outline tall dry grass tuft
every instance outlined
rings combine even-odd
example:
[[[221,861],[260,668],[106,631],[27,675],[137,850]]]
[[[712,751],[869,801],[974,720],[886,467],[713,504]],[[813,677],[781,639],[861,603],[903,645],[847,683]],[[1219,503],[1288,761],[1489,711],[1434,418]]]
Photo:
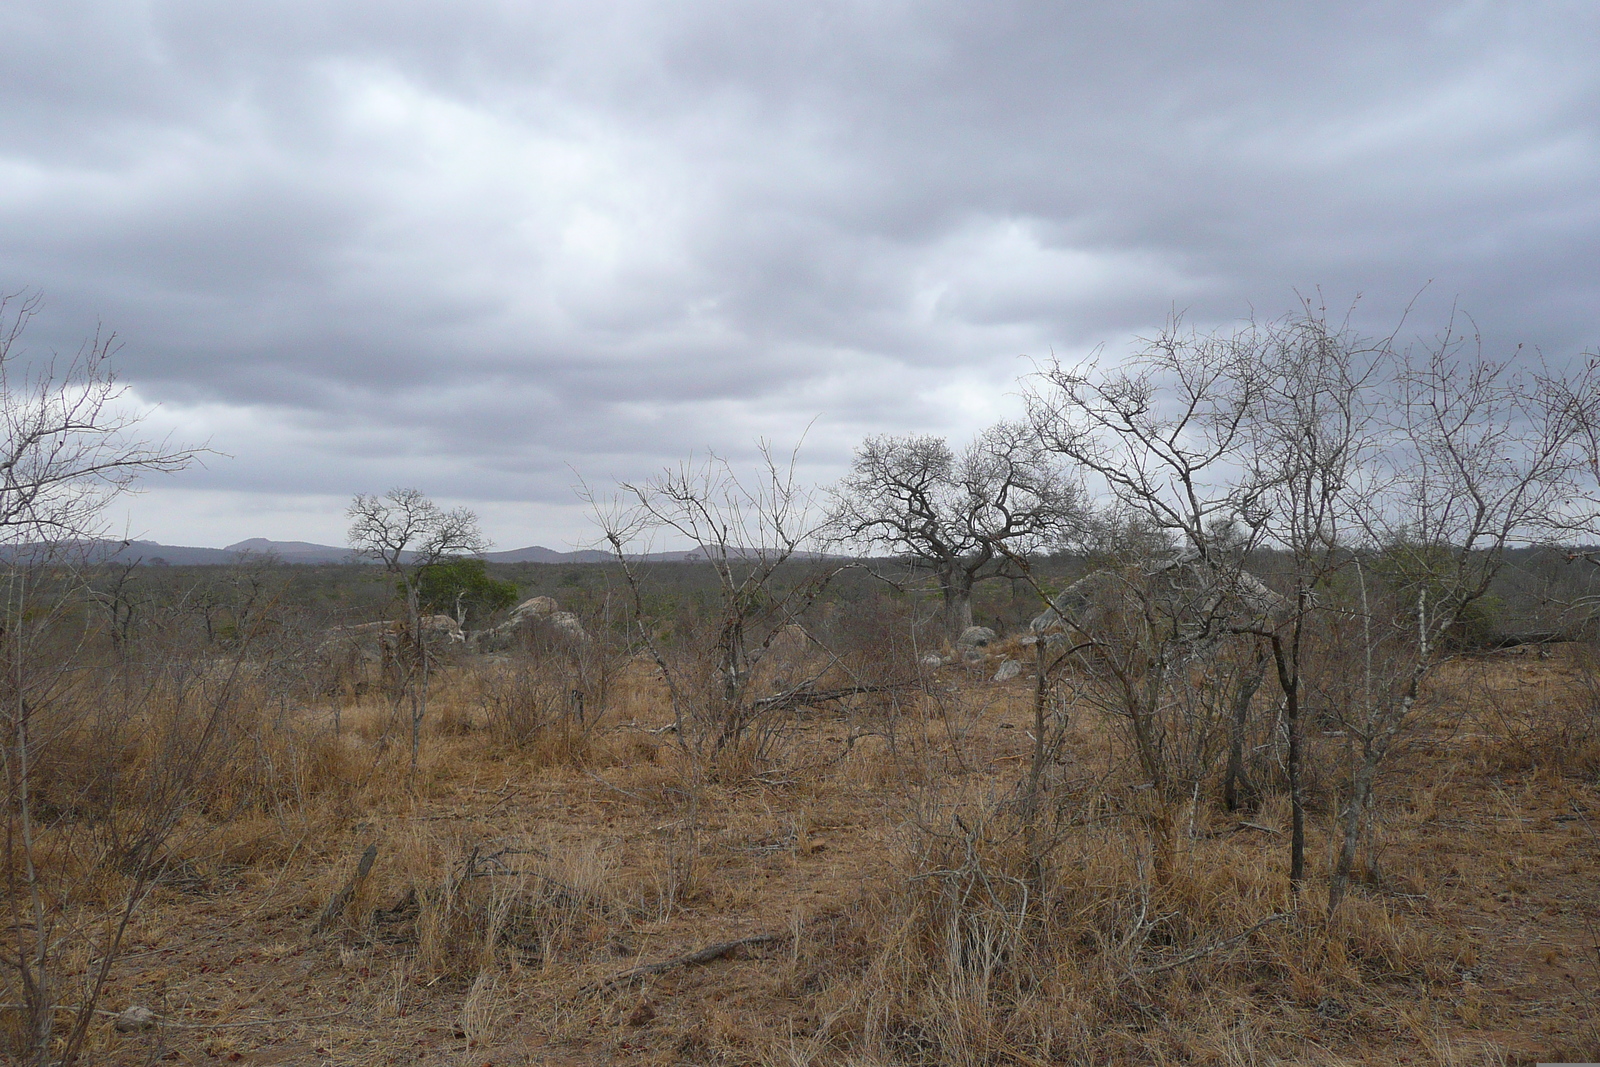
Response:
[[[612,860],[594,845],[555,850],[523,838],[474,843],[465,833],[441,831],[432,823],[411,823],[385,843],[373,879],[351,903],[345,936],[358,942],[379,942],[408,948],[406,981],[456,983],[478,999],[463,1011],[476,1012],[483,1026],[494,1013],[494,998],[510,973],[564,974],[582,969],[590,948],[606,939],[611,925],[630,914],[611,878]]]
[[[1520,648],[1506,653],[1457,661],[1437,680],[1432,694],[1437,714],[1451,731],[1463,733],[1467,751],[1484,770],[1501,775],[1529,771],[1600,781],[1600,648],[1587,643],[1574,643],[1549,649]]]
[[[241,656],[218,662],[159,648],[143,660],[124,653],[98,661],[84,655],[75,663],[41,657],[7,630],[4,643],[9,663],[0,699],[9,712],[5,766],[6,847],[0,860],[0,957],[0,1000],[20,1015],[5,1050],[20,1062],[72,1062],[83,1052],[98,999],[135,914],[157,884],[184,873],[187,853],[206,837],[215,813],[207,808],[211,785],[246,741],[238,717],[250,673]]]
[[[1143,820],[1069,817],[1049,826],[1017,815],[1017,805],[992,801],[948,807],[902,839],[898,879],[871,896],[838,930],[836,943],[812,961],[825,1043],[850,1048],[873,1062],[984,1064],[999,1062],[1221,1062],[1226,1048],[1276,1058],[1294,1045],[1266,1024],[1275,1013],[1348,1015],[1377,1009],[1374,990],[1393,982],[1423,983],[1449,959],[1447,948],[1371,899],[1354,900],[1335,928],[1308,908],[1296,914],[1276,852],[1238,838],[1190,840],[1165,885],[1153,878],[1153,843],[1140,830]]]

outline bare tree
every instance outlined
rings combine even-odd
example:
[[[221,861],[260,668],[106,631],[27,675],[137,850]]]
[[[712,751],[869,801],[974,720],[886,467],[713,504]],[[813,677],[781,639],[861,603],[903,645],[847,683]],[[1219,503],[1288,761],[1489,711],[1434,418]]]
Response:
[[[358,493],[346,513],[351,520],[347,541],[357,555],[379,562],[400,584],[404,602],[404,627],[401,637],[404,653],[397,659],[400,675],[396,698],[409,701],[411,725],[411,767],[414,775],[418,763],[421,725],[427,711],[430,656],[420,611],[420,587],[422,570],[450,556],[482,554],[491,544],[482,534],[475,513],[465,507],[444,511],[415,488],[396,488],[381,496]]]
[[[1144,624],[1095,646],[1097,663],[1117,677],[1140,761],[1159,787],[1170,755],[1156,732],[1163,722],[1164,678],[1212,641],[1240,637],[1263,641],[1275,670],[1285,730],[1291,811],[1290,880],[1298,892],[1305,878],[1302,715],[1311,692],[1353,738],[1328,905],[1336,911],[1346,889],[1377,775],[1399,737],[1412,725],[1420,686],[1453,652],[1453,640],[1504,564],[1506,550],[1550,536],[1570,520],[1575,474],[1583,467],[1584,413],[1593,408],[1590,378],[1526,372],[1492,361],[1454,332],[1417,351],[1397,349],[1392,337],[1364,339],[1309,304],[1294,317],[1209,336],[1167,329],[1125,368],[1106,374],[1050,368],[1029,400],[1034,423],[1050,447],[1097,476],[1101,492],[1181,544],[1183,584],[1197,593],[1152,613],[1173,592],[1152,583],[1148,565],[1122,584],[1123,615]],[[1285,596],[1270,611],[1241,610],[1219,593],[1245,586],[1244,557],[1257,548],[1272,550]],[[1233,719],[1235,765],[1252,679],[1246,671]],[[1181,621],[1164,637],[1155,623],[1170,616]]]
[[[796,623],[840,568],[823,563],[799,580],[780,587],[779,574],[815,543],[821,519],[810,489],[796,479],[796,452],[780,463],[767,442],[760,442],[758,472],[752,477],[741,477],[726,459],[711,453],[701,462],[690,461],[643,482],[621,484],[622,499],[601,507],[589,494],[605,539],[621,565],[633,596],[635,635],[646,644],[671,689],[680,744],[687,745],[710,688],[716,748],[740,739],[758,708],[747,691],[752,667],[785,626]],[[711,685],[699,684],[667,656],[647,623],[643,598],[644,575],[637,557],[662,536],[690,544],[717,576],[719,593],[710,644]]]
[[[110,367],[118,346],[114,335],[94,335],[69,361],[22,362],[16,348],[41,303],[38,295],[0,295],[0,469],[0,535],[12,544],[22,541],[58,542],[80,540],[102,533],[105,506],[146,473],[181,471],[200,455],[197,449],[175,447],[164,441],[151,446],[138,435],[139,417],[120,406],[127,394]]]
[[[1277,598],[1244,570],[1244,561],[1259,544],[1259,531],[1250,522],[1256,490],[1238,476],[1249,443],[1248,423],[1261,389],[1255,368],[1261,333],[1253,325],[1229,334],[1199,334],[1174,321],[1124,365],[1107,371],[1052,364],[1036,376],[1026,396],[1031,423],[1043,446],[1086,474],[1090,494],[1105,499],[1120,528],[1146,530],[1144,538],[1118,538],[1104,567],[1056,597],[1037,625],[1064,625],[1084,637],[1077,654],[1095,685],[1088,693],[1127,728],[1131,746],[1151,787],[1150,829],[1156,844],[1158,877],[1170,868],[1177,808],[1192,797],[1219,747],[1219,733],[1232,717],[1234,738],[1259,682],[1262,664],[1239,631],[1259,627],[1277,613]],[[1297,731],[1290,722],[1290,791],[1298,797]],[[1197,691],[1187,681],[1196,672],[1208,681]]]
[[[185,790],[159,794],[134,853],[115,857],[129,874],[121,902],[101,922],[82,922],[71,914],[73,886],[62,883],[61,842],[69,838],[41,814],[36,797],[49,773],[52,745],[72,737],[90,713],[67,678],[82,665],[83,642],[63,639],[61,623],[82,589],[73,576],[85,542],[104,533],[104,508],[144,473],[179,471],[195,460],[198,451],[140,440],[137,415],[122,408],[125,392],[110,368],[115,338],[97,335],[67,362],[26,360],[19,343],[39,304],[37,296],[0,296],[0,550],[5,564],[0,586],[0,754],[5,783],[4,892],[8,941],[0,967],[0,984],[17,1015],[5,1038],[17,1062],[71,1064],[79,1059],[111,964],[119,953],[124,933],[156,873],[156,858],[184,806]],[[174,779],[190,781],[211,733],[205,731],[182,759],[165,768]],[[94,961],[66,1001],[71,956]],[[103,714],[132,714],[106,697],[91,710]],[[56,1030],[63,1011],[70,1021],[65,1036]]]
[[[1391,341],[1358,339],[1346,326],[1331,327],[1323,311],[1308,304],[1303,313],[1272,323],[1258,333],[1243,370],[1252,400],[1244,421],[1247,431],[1242,482],[1246,485],[1247,517],[1264,545],[1284,560],[1285,611],[1253,631],[1267,642],[1282,700],[1291,793],[1291,884],[1299,891],[1305,876],[1305,830],[1302,764],[1301,716],[1315,657],[1339,654],[1315,639],[1320,613],[1332,608],[1317,595],[1352,560],[1351,549],[1363,509],[1375,505],[1380,489],[1372,466],[1384,444],[1376,416]],[[1237,763],[1246,707],[1240,705],[1230,760]]]
[[[856,450],[851,473],[833,489],[829,534],[842,543],[885,550],[933,573],[943,598],[946,631],[954,637],[973,624],[971,601],[974,585],[990,579],[1019,576],[1015,560],[1061,543],[1082,522],[1081,498],[1055,460],[1025,423],[1001,422],[984,431],[958,455],[943,438],[928,436],[877,436],[866,439]]]
[[[1451,331],[1421,353],[1383,351],[1393,372],[1374,379],[1385,386],[1380,445],[1372,454],[1376,492],[1354,511],[1363,549],[1356,559],[1361,596],[1362,684],[1344,719],[1357,744],[1339,822],[1340,839],[1329,886],[1329,911],[1336,910],[1345,894],[1377,774],[1399,736],[1411,726],[1422,683],[1455,652],[1452,640],[1505,565],[1508,550],[1561,534],[1583,465],[1584,424],[1568,398],[1592,392],[1594,384],[1583,375],[1563,376],[1535,373],[1483,357],[1479,341]]]

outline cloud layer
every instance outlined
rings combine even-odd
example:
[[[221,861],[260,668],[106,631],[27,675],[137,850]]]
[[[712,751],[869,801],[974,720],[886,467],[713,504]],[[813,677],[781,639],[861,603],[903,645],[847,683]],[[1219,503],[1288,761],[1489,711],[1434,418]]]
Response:
[[[1024,3],[285,3],[17,1],[0,12],[0,284],[47,293],[34,347],[70,349],[100,321],[124,338],[123,374],[141,400],[162,405],[152,424],[229,453],[134,502],[132,530],[170,542],[217,543],[252,535],[337,538],[349,494],[403,484],[480,508],[503,546],[581,539],[573,471],[596,483],[638,475],[707,445],[740,455],[761,435],[792,442],[807,428],[811,474],[836,475],[862,434],[884,431],[968,432],[1012,407],[1006,393],[1030,356],[1121,350],[1176,308],[1202,324],[1279,313],[1316,288],[1383,329],[1423,290],[1411,324],[1426,335],[1458,301],[1503,351],[1523,342],[1559,361],[1600,340],[1600,66],[1600,16],[1591,4]]]

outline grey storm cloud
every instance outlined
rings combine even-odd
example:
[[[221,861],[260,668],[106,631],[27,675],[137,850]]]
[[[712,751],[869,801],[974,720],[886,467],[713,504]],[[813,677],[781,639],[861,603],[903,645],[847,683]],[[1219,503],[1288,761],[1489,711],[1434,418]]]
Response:
[[[49,307],[32,340],[66,350],[100,321],[124,338],[123,377],[181,433],[191,421],[232,457],[184,477],[193,491],[333,495],[406,483],[464,501],[569,500],[572,477],[634,476],[708,445],[739,454],[758,436],[806,440],[818,472],[836,471],[859,436],[880,430],[966,432],[1001,408],[1026,356],[1117,350],[1177,309],[1202,325],[1283,312],[1319,289],[1338,305],[1361,295],[1360,320],[1387,331],[1421,291],[1409,325],[1426,336],[1458,304],[1506,351],[1521,342],[1563,360],[1600,341],[1600,65],[1600,15],[1591,3],[743,3],[143,3],[15,0],[0,10],[0,285],[44,291]]]

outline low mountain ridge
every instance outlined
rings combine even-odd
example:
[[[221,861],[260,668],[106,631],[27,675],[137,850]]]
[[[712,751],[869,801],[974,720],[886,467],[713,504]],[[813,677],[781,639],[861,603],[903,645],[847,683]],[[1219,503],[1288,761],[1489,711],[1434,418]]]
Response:
[[[98,564],[166,565],[181,566],[233,565],[252,559],[274,558],[286,564],[315,565],[371,562],[355,554],[352,549],[301,541],[279,541],[255,536],[221,548],[168,545],[152,540],[100,540],[53,545],[35,544],[0,546],[0,559],[35,558],[42,560],[51,557]],[[483,553],[480,558],[492,563],[579,564],[607,563],[615,559],[610,552],[593,549],[562,551],[536,545],[516,549]],[[704,562],[712,557],[705,548],[630,555],[630,560],[649,562]],[[754,558],[754,553],[732,549],[733,558]],[[799,553],[800,558],[816,558],[815,553]]]

